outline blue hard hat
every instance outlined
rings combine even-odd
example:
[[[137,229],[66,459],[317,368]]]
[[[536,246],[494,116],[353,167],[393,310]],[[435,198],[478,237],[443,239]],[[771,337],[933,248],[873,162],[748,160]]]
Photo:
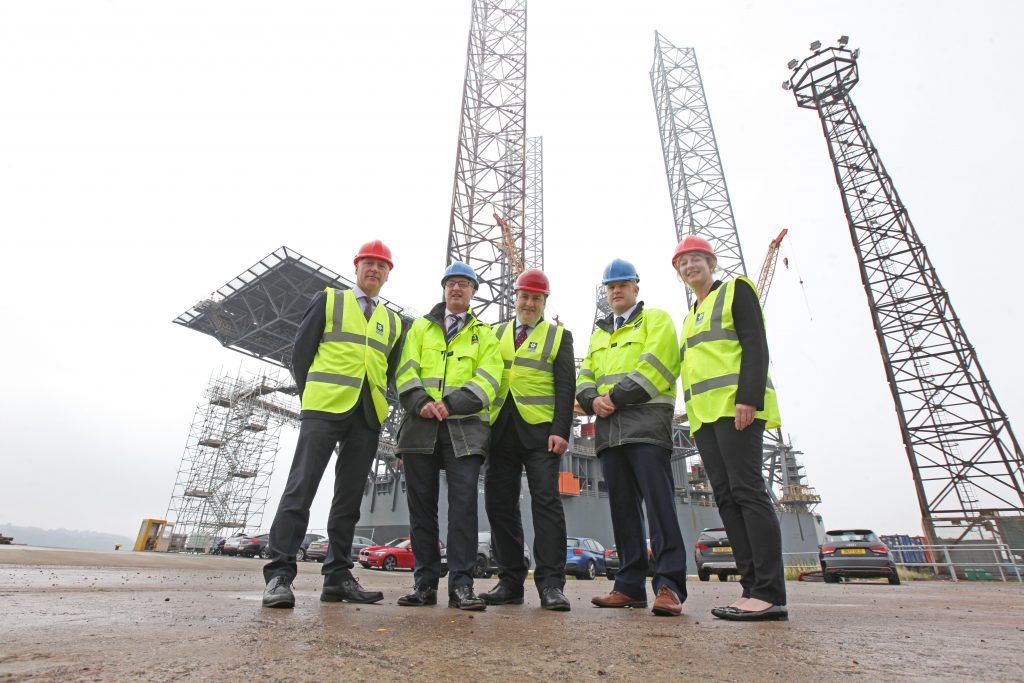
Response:
[[[622,259],[614,259],[605,269],[603,275],[602,284],[606,285],[612,282],[627,281],[639,282],[639,277],[635,268],[630,262]]]
[[[479,287],[479,278],[473,269],[468,265],[459,261],[454,261],[446,269],[441,281],[443,287],[450,277],[457,276],[468,278],[473,284],[475,290]]]

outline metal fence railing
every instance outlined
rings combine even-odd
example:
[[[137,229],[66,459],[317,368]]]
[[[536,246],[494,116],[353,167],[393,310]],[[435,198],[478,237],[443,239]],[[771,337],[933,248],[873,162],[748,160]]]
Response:
[[[956,545],[923,545],[889,546],[895,564],[908,569],[929,572],[938,577],[945,577],[955,582],[961,580],[995,580],[1024,582],[1024,548],[1012,548],[1005,544],[960,544]],[[812,569],[821,566],[817,552],[784,553],[784,567],[798,569]]]

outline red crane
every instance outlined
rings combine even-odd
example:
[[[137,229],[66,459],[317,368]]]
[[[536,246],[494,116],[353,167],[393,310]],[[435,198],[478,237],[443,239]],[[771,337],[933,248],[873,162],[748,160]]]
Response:
[[[789,229],[783,229],[775,239],[770,243],[757,283],[757,290],[759,294],[761,307],[764,307],[769,289],[773,278],[781,244]]]

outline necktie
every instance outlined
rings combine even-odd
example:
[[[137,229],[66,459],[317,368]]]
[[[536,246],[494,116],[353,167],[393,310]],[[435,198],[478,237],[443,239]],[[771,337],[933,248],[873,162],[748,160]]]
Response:
[[[363,301],[362,308],[366,320],[369,320],[372,315],[375,308],[375,303],[372,298],[365,296],[361,297]]]
[[[626,319],[622,316],[617,316],[614,321],[615,325],[614,329],[616,330],[620,328],[624,323]]]
[[[450,343],[459,330],[459,324],[460,320],[458,315],[451,314],[447,316],[448,324],[445,334],[446,343]]]
[[[517,351],[528,336],[528,328],[526,325],[522,325],[514,341],[515,348]]]

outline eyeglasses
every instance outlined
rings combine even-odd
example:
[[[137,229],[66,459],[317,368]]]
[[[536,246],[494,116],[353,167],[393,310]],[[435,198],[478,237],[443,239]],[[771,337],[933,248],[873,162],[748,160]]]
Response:
[[[453,288],[464,289],[469,288],[473,285],[470,281],[466,280],[453,280],[449,279],[445,284],[446,289],[455,289]]]

